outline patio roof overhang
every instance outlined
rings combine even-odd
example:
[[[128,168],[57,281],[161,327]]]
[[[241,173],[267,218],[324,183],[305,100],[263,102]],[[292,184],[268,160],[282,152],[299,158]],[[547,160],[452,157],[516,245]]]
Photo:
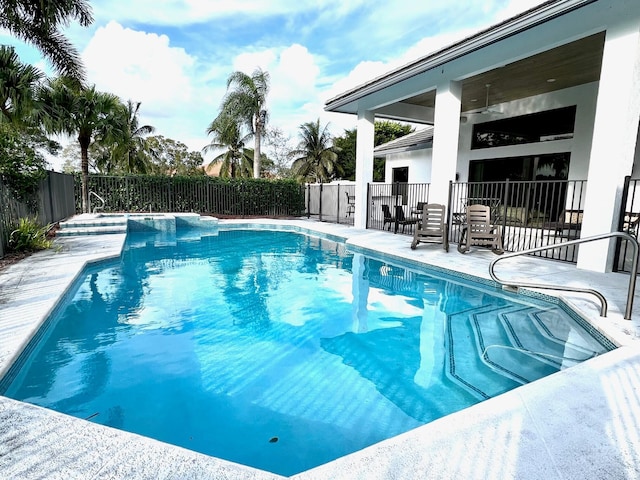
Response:
[[[519,15],[397,69],[328,100],[325,106],[326,111],[355,114],[361,109],[374,110],[377,117],[421,123],[432,123],[437,84],[443,74],[460,82],[462,86],[461,110],[462,114],[485,106],[486,84],[491,84],[489,104],[507,102],[597,81],[600,77],[605,36],[605,26],[599,26],[598,11],[585,12],[587,6],[597,4],[599,0],[551,0]],[[567,22],[566,14],[579,11],[591,21],[586,23],[581,17]],[[565,21],[560,25],[550,26],[550,21],[565,16]],[[574,26],[573,33],[567,24]]]

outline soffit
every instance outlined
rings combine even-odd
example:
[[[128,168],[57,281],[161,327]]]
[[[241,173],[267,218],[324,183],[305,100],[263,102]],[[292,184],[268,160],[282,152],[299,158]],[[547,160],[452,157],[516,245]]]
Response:
[[[593,82],[599,80],[604,46],[605,33],[598,33],[489,71],[461,81],[462,85],[461,112],[484,108],[486,99],[486,85],[490,83],[489,96],[489,105],[507,102]],[[400,104],[410,104],[433,108],[435,107],[435,89],[404,100]]]

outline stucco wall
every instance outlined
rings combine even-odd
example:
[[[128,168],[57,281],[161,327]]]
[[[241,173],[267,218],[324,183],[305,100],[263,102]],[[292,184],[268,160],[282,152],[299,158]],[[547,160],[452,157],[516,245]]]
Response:
[[[386,159],[385,168],[385,182],[389,184],[392,180],[392,172],[393,168],[405,167],[409,167],[409,183],[429,183],[431,180],[431,170],[432,148],[416,150],[401,153],[388,155]]]

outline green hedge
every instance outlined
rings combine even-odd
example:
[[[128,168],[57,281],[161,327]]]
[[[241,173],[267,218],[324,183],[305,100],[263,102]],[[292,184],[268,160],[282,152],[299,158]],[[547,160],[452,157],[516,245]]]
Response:
[[[105,200],[104,212],[191,212],[217,215],[286,217],[304,215],[304,187],[293,180],[239,179],[227,179],[204,177],[175,177],[142,175],[128,176],[110,176],[90,175],[89,180],[89,191],[94,192]],[[81,177],[77,174],[75,183],[76,203],[76,210],[81,213]],[[102,205],[94,195],[90,197],[91,208]]]

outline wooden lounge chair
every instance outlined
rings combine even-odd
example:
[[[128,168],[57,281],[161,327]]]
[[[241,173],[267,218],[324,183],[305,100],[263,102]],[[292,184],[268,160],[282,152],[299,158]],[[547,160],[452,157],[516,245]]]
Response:
[[[411,249],[415,249],[420,242],[431,243],[441,243],[446,252],[449,252],[448,231],[448,227],[445,215],[445,206],[438,204],[423,204],[422,208],[422,217],[418,222],[417,226],[414,232],[414,237],[411,245]]]
[[[491,247],[492,251],[497,254],[502,254],[504,251],[502,247],[502,239],[499,226],[491,224],[491,210],[489,206],[481,205],[469,205],[466,209],[466,223],[462,225],[462,234],[458,246],[459,253],[465,253],[469,251],[471,246],[482,246]]]

